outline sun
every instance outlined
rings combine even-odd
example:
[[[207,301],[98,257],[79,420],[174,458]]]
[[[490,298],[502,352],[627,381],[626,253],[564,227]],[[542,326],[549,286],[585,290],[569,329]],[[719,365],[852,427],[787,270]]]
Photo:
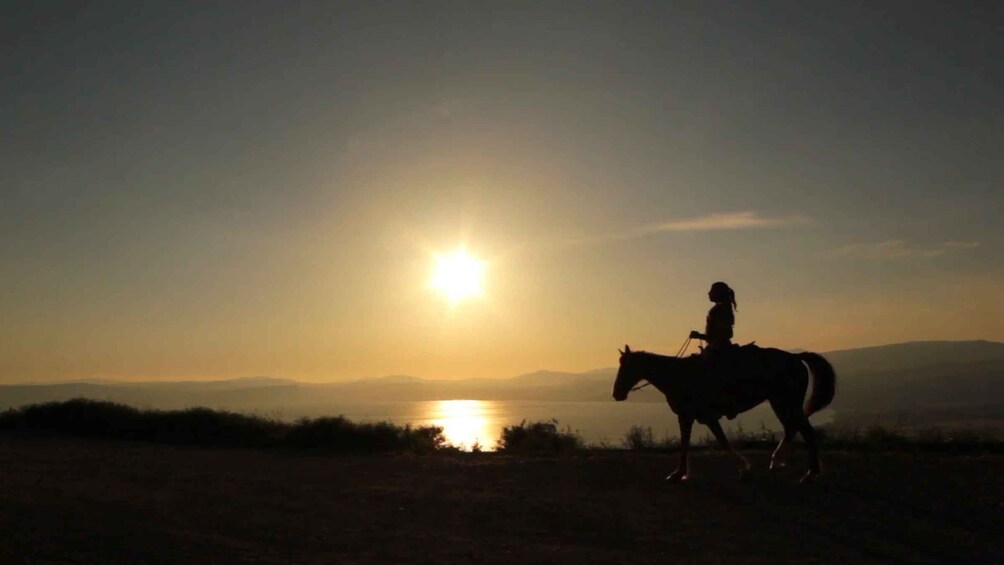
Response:
[[[483,296],[483,283],[485,268],[485,262],[468,254],[465,248],[461,247],[449,254],[437,256],[431,284],[432,288],[439,292],[452,304],[456,304],[466,299]]]

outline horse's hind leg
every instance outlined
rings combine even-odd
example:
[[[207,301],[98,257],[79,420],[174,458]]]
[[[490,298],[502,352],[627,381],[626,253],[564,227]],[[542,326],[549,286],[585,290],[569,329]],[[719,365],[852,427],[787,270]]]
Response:
[[[736,457],[740,463],[739,475],[741,480],[744,476],[750,470],[751,466],[748,460],[740,454],[732,447],[721,426],[717,420],[713,420],[706,424],[712,432],[721,447]]]
[[[790,447],[792,441],[796,432],[795,426],[788,424],[783,424],[784,429],[784,433],[783,437],[772,454],[769,468],[772,470],[777,470],[786,466],[786,460]]]
[[[809,463],[808,470],[801,480],[801,482],[810,482],[821,472],[821,468],[817,442],[815,432],[807,417],[802,415],[798,422],[798,429],[806,443],[809,453]]]
[[[801,414],[801,406],[797,404],[794,410],[785,410],[785,404],[782,400],[774,399],[770,399],[770,404],[775,414],[782,425],[784,430],[783,437],[772,454],[769,468],[772,470],[780,469],[786,465],[786,459],[789,453],[793,439],[798,430],[795,421]]]

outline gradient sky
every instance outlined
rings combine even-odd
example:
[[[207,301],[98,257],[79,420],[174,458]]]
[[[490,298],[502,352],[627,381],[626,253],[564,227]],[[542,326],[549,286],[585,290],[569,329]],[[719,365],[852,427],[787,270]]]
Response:
[[[1004,339],[1004,64],[1004,10],[998,1],[961,7],[914,2],[746,3],[456,3],[130,2],[8,2],[3,4],[0,106],[0,382],[25,382],[100,377],[137,380],[271,375],[318,381],[402,373],[437,378],[509,376],[542,368],[577,371],[612,365],[622,344],[672,354],[691,330],[703,326],[710,283],[725,279],[738,293],[736,341],[821,351],[921,339]],[[450,306],[427,287],[434,256],[462,245],[488,262],[484,298]]]

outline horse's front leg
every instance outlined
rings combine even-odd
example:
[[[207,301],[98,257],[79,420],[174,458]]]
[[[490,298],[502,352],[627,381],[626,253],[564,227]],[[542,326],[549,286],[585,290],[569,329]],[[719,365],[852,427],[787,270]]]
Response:
[[[674,482],[680,482],[687,479],[689,470],[688,454],[692,429],[694,420],[692,417],[679,416],[680,440],[680,460],[678,468],[665,479]]]
[[[735,450],[731,445],[722,428],[718,420],[712,420],[707,423],[708,427],[712,432],[721,447],[729,452],[739,459],[740,465],[739,474],[741,480],[751,468],[749,461]]]

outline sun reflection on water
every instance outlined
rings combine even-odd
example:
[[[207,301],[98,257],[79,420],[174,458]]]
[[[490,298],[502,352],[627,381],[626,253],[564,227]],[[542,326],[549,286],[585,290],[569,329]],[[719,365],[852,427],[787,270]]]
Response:
[[[494,450],[499,430],[493,429],[491,415],[492,411],[490,402],[475,400],[443,400],[431,403],[427,420],[429,424],[442,427],[444,436],[449,443],[469,452],[476,444],[481,450]]]

